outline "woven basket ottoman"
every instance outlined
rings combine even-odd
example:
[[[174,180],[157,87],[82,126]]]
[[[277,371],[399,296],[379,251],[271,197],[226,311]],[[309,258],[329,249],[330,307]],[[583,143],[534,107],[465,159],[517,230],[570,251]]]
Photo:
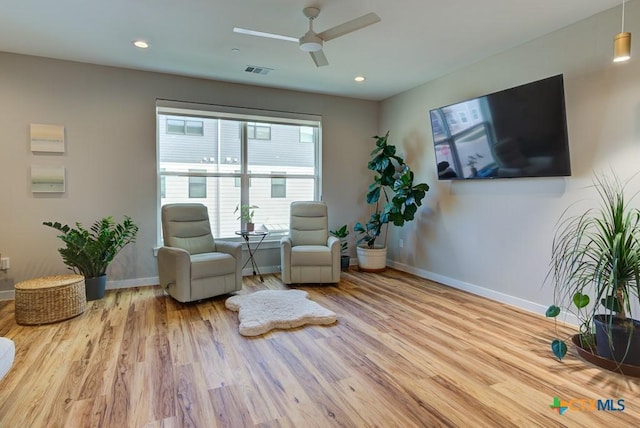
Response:
[[[32,279],[15,284],[15,316],[17,324],[26,325],[33,325],[50,323],[68,319],[83,313],[86,307],[86,301],[84,277],[80,275],[58,275]]]

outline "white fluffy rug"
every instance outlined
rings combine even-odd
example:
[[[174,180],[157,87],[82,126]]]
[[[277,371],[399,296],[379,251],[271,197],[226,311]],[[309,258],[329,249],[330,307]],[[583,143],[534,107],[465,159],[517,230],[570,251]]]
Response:
[[[232,296],[226,300],[225,304],[227,308],[233,311],[238,311],[238,317],[240,322],[239,329],[240,334],[244,336],[257,336],[276,328],[283,329],[295,328],[307,324],[331,324],[336,322],[337,318],[335,313],[308,299],[308,293],[301,290],[262,290],[249,294]]]

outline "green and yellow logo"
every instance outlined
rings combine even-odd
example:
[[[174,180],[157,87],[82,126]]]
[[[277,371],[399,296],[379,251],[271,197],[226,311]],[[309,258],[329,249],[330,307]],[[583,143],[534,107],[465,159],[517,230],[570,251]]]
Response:
[[[611,398],[607,399],[598,399],[576,398],[567,400],[563,400],[556,396],[553,400],[553,404],[548,405],[553,411],[557,411],[559,415],[563,415],[566,411],[579,411],[583,412],[596,411],[606,411],[621,412],[625,410],[625,406],[624,399],[615,399]]]

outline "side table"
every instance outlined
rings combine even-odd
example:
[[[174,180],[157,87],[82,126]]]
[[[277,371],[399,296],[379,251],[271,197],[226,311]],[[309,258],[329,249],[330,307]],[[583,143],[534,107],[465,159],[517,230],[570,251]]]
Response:
[[[260,272],[254,257],[255,252],[257,251],[267,235],[268,235],[268,232],[262,231],[250,231],[243,230],[239,231],[236,231],[235,234],[241,236],[244,240],[246,242],[249,254],[248,260],[243,264],[243,269],[250,261],[253,269],[253,275],[259,275],[261,281],[263,281],[263,278]],[[259,238],[257,241],[252,241],[257,244],[252,250],[251,246],[251,242],[250,240],[252,237]]]
[[[15,284],[15,316],[17,324],[26,325],[33,325],[50,323],[67,319],[78,315],[84,312],[86,307],[86,298],[84,277],[80,275],[57,275],[23,281]]]

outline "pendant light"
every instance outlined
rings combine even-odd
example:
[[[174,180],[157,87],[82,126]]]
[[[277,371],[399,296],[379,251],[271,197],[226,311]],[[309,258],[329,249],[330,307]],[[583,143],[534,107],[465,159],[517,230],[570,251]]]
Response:
[[[631,33],[624,31],[624,20],[625,4],[625,0],[623,0],[622,5],[622,28],[621,32],[616,35],[614,39],[614,62],[623,62],[629,60],[631,55]]]

